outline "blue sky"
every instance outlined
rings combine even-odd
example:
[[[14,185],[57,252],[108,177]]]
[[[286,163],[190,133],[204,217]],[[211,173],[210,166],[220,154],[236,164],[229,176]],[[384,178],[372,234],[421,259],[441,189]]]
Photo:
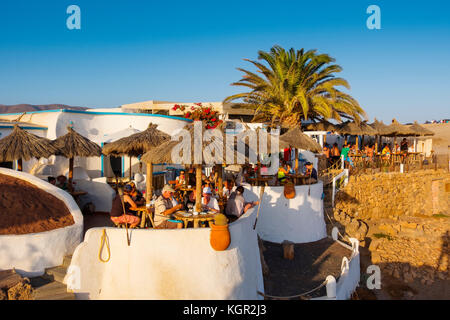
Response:
[[[319,1],[217,1],[128,1],[42,0],[38,1],[2,0],[0,4],[0,104],[46,104],[55,103],[93,107],[115,107],[122,104],[152,99],[179,101],[221,101],[224,97],[242,90],[229,84],[242,78],[236,67],[253,68],[243,58],[256,59],[258,49],[267,51],[276,44],[286,47],[313,49],[330,54],[343,68],[342,76],[350,82],[352,94],[366,111],[371,122],[375,116],[388,123],[394,117],[403,122],[450,118],[450,4],[446,1]],[[81,9],[81,30],[68,30],[66,26],[66,7],[76,3]],[[376,3],[381,9],[381,30],[369,30],[366,26],[366,7]]]

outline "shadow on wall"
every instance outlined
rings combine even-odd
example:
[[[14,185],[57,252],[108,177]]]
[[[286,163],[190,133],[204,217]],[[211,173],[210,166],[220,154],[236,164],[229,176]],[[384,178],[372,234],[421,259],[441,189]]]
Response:
[[[41,267],[39,266],[43,266],[41,271],[30,272],[21,268],[16,268],[12,266],[21,276],[28,277],[33,277],[40,276],[45,273],[45,268],[49,267],[53,267],[52,262],[45,257],[42,252],[39,251],[37,247],[29,243],[28,242],[26,251],[21,250],[20,254],[27,257],[30,263],[28,269],[32,270]],[[11,254],[12,252],[16,253],[16,248],[10,248],[3,244],[0,240],[0,259],[3,261],[17,261],[17,254]]]

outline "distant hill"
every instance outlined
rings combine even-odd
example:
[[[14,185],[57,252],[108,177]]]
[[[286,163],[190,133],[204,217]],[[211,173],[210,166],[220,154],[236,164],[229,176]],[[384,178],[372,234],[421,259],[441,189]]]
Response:
[[[60,104],[37,105],[25,104],[10,105],[6,105],[0,104],[0,113],[18,113],[32,111],[50,110],[59,109],[83,110],[85,110],[89,108],[71,106]]]

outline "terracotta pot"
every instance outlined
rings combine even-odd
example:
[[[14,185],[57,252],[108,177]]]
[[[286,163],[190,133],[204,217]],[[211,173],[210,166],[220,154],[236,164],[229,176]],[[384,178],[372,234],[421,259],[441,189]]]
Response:
[[[230,235],[228,228],[228,225],[218,226],[213,223],[211,223],[210,243],[212,248],[217,251],[222,251],[227,249],[229,245],[231,240]]]

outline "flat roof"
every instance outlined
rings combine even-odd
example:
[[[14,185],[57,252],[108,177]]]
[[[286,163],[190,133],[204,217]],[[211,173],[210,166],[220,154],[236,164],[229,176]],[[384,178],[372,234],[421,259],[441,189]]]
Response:
[[[34,111],[24,112],[27,114],[49,113],[51,112],[74,113],[82,114],[99,115],[127,115],[138,116],[159,117],[184,121],[188,122],[192,122],[193,120],[175,116],[164,115],[158,114],[136,113],[122,112],[108,112],[86,111],[80,110],[60,109],[55,109],[51,110],[46,110]],[[20,111],[19,113],[8,113],[0,114],[0,118],[2,116],[21,115],[25,113]]]
[[[23,129],[30,130],[46,130],[49,128],[48,127],[36,124],[25,122],[9,121],[4,119],[0,119],[0,128],[2,128],[13,129],[16,124],[21,128]]]

